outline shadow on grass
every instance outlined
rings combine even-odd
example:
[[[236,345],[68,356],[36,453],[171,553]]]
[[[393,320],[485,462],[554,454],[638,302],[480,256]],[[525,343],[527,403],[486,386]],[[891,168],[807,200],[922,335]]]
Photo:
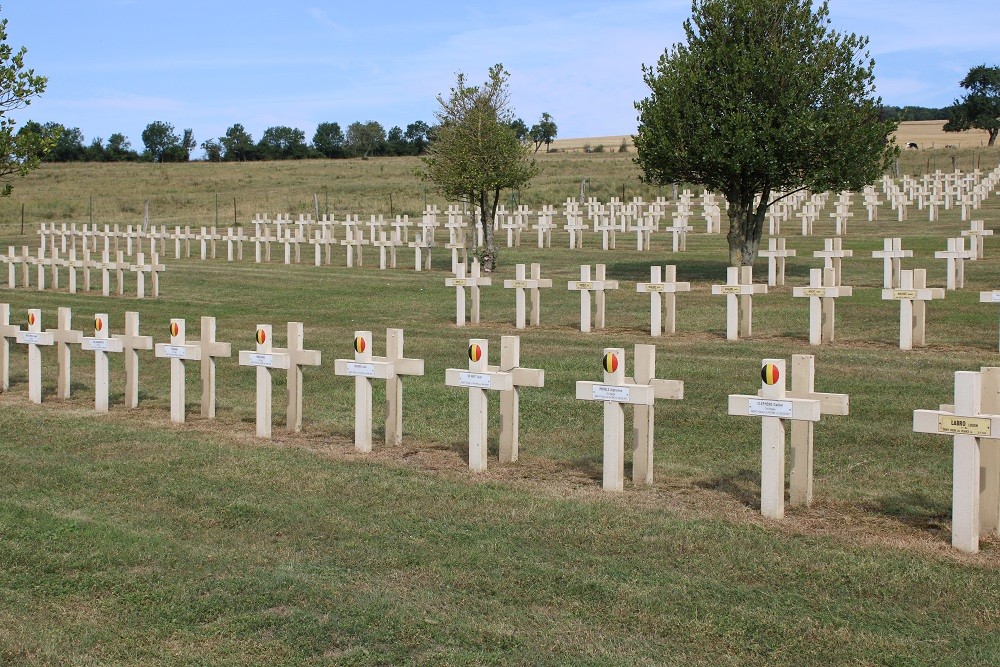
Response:
[[[758,470],[742,469],[727,475],[722,475],[695,482],[695,486],[702,489],[717,491],[729,495],[745,506],[751,508],[760,508],[760,475]]]
[[[626,261],[607,264],[607,274],[610,279],[626,280],[639,282],[648,280],[650,276],[650,266],[675,264],[677,268],[678,281],[713,281],[719,284],[725,283],[728,265],[724,253],[720,253],[721,260],[699,260],[687,259],[683,254],[651,254],[641,261]],[[797,264],[787,263],[785,277],[808,277],[810,267],[806,264]],[[754,266],[755,282],[767,282],[767,263],[758,261]]]
[[[866,505],[865,509],[891,518],[916,529],[934,532],[936,534],[948,530],[951,509],[949,505],[932,500],[926,495],[917,491],[902,491],[883,495],[875,499]]]

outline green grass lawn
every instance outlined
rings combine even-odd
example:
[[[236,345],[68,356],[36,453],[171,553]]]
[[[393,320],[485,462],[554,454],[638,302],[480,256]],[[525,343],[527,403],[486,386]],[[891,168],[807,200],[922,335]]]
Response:
[[[370,250],[363,268],[346,269],[341,251],[330,268],[295,265],[244,263],[168,259],[159,300],[0,289],[17,323],[35,306],[54,327],[57,306],[72,306],[76,328],[87,329],[95,312],[109,312],[112,333],[120,333],[126,310],[140,311],[142,332],[167,343],[170,317],[186,317],[189,338],[198,338],[198,317],[216,315],[219,339],[252,350],[255,324],[270,323],[281,346],[287,321],[304,321],[306,346],[323,352],[323,366],[305,369],[305,430],[297,435],[284,430],[284,381],[275,373],[275,438],[254,439],[254,373],[231,359],[218,361],[218,419],[197,417],[200,386],[194,364],[188,371],[188,425],[169,423],[169,364],[146,353],[142,358],[140,408],[123,408],[123,361],[112,354],[112,413],[93,413],[93,356],[74,351],[73,399],[55,399],[55,354],[44,352],[45,401],[38,407],[27,402],[26,354],[12,351],[12,389],[0,398],[0,665],[234,664],[899,665],[1000,663],[1000,538],[985,537],[978,556],[961,555],[950,548],[951,441],[912,433],[912,410],[952,402],[953,372],[1000,364],[997,306],[978,303],[978,290],[1000,288],[1000,240],[987,239],[987,260],[966,265],[967,288],[928,305],[927,348],[898,351],[898,304],[880,300],[882,262],[869,257],[885,236],[899,236],[915,256],[905,267],[926,267],[931,286],[944,286],[944,261],[930,258],[966,225],[950,210],[940,222],[866,223],[859,204],[843,246],[855,252],[844,264],[844,280],[856,293],[838,302],[837,343],[816,348],[808,346],[808,302],[791,297],[791,285],[804,285],[833,222],[825,214],[815,237],[803,238],[788,227],[788,285],[755,300],[753,338],[726,342],[724,299],[708,292],[725,277],[725,237],[694,234],[684,254],[669,253],[669,235],[656,236],[653,251],[636,254],[631,236],[605,254],[588,235],[584,251],[569,251],[560,232],[552,249],[504,249],[494,286],[483,290],[482,325],[454,327],[454,290],[443,287],[451,259],[438,250],[431,273],[415,273],[407,251],[398,270],[381,272]],[[648,297],[634,292],[653,264],[673,263],[693,292],[678,296],[678,334],[657,339],[657,376],[685,381],[685,399],[657,405],[654,486],[601,492],[601,408],[573,397],[576,380],[600,380],[603,347],[625,347],[630,373],[633,344],[649,342]],[[759,517],[760,422],[726,415],[726,395],[757,391],[761,358],[816,354],[817,390],[851,394],[851,415],[825,418],[816,428],[816,503],[775,523]],[[500,335],[513,335],[514,294],[498,286],[518,262],[534,262],[555,284],[542,294],[542,327],[521,333],[521,364],[546,369],[546,387],[521,393],[521,461],[503,467],[496,461],[497,403],[491,405],[489,471],[477,476],[467,471],[467,398],[462,390],[444,387],[444,368],[465,366],[468,338],[487,337],[497,361]],[[427,375],[405,381],[403,448],[381,446],[384,393],[376,382],[376,452],[366,456],[353,451],[353,381],[333,375],[333,359],[351,357],[354,330],[371,330],[381,355],[387,326],[405,329],[407,356],[424,358]],[[579,296],[565,289],[582,264],[601,261],[622,286],[608,297],[608,330],[579,333]],[[59,200],[45,169],[14,191],[28,202]],[[36,237],[22,236],[8,204],[0,214],[0,246]],[[96,166],[63,174],[82,193],[109,175]],[[177,205],[192,225],[212,224],[211,213]],[[1000,228],[996,196],[975,217]],[[140,179],[135,196],[164,197],[162,190]],[[186,174],[148,165],[137,176]],[[86,221],[86,209],[63,219]]]

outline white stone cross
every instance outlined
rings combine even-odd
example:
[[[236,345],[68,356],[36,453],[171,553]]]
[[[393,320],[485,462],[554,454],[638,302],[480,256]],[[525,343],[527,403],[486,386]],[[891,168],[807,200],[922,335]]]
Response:
[[[139,312],[126,311],[124,334],[112,336],[121,341],[124,355],[125,377],[126,377],[124,398],[126,407],[133,408],[138,406],[139,390],[139,350],[147,351],[153,349],[153,341],[151,336],[139,334]]]
[[[81,337],[81,348],[86,351],[92,351],[95,355],[95,410],[99,413],[107,413],[109,405],[109,353],[119,353],[123,351],[122,343],[120,339],[109,337],[108,314],[99,313],[95,315],[94,321],[95,333],[93,337]]]
[[[387,446],[399,446],[402,442],[403,407],[403,376],[424,376],[424,361],[420,359],[403,357],[404,333],[403,329],[389,328],[386,332],[386,357],[375,357],[376,361],[384,360],[393,363],[393,371],[386,379],[386,413],[385,442]]]
[[[899,278],[901,267],[901,259],[910,258],[914,255],[911,250],[903,250],[901,244],[901,238],[895,237],[883,239],[883,251],[872,251],[872,258],[881,258],[883,261],[883,287],[886,289],[891,289],[899,287]]]
[[[934,255],[935,259],[947,259],[946,290],[962,289],[965,285],[964,275],[965,261],[975,259],[974,251],[965,249],[965,239],[961,237],[947,239],[947,251],[935,251]]]
[[[542,279],[540,275],[540,263],[531,263],[530,268],[530,278],[526,278],[525,264],[515,264],[515,278],[511,280],[504,280],[503,288],[515,290],[515,328],[520,329],[526,328],[526,314],[525,291],[530,291],[530,326],[540,326],[540,288],[552,288],[552,279]]]
[[[201,347],[200,364],[200,373],[202,386],[201,403],[201,416],[205,418],[214,418],[216,414],[216,357],[231,357],[231,343],[216,341],[216,317],[202,316],[200,320],[200,340],[196,343]]]
[[[29,400],[33,403],[38,404],[42,403],[42,374],[40,346],[54,346],[54,339],[51,332],[43,332],[41,326],[41,309],[28,309],[28,326],[26,330],[18,330],[15,335],[16,343],[28,345],[28,378]]]
[[[676,265],[666,265],[662,267],[655,265],[650,267],[651,278],[649,283],[636,283],[636,289],[637,293],[646,293],[650,294],[651,330],[651,336],[656,337],[660,336],[662,331],[671,334],[676,333],[676,293],[690,291],[691,287],[690,282],[676,282]]]
[[[189,344],[186,340],[185,319],[175,318],[170,320],[170,342],[166,344],[155,344],[155,356],[159,358],[170,358],[170,404],[171,422],[184,424],[186,420],[186,399],[185,360],[200,361],[202,349],[197,343]]]
[[[793,420],[791,424],[791,468],[789,484],[790,504],[794,506],[811,506],[813,492],[814,442],[813,431],[814,421]],[[807,399],[820,401],[820,415],[849,415],[849,396],[845,394],[821,393],[815,391],[815,357],[811,355],[792,355],[791,388],[788,396],[794,399]]]
[[[501,336],[501,360],[499,366],[488,366],[489,372],[505,372],[511,374],[512,389],[500,391],[500,422],[499,459],[501,463],[512,463],[518,461],[519,447],[519,411],[520,387],[544,387],[544,370],[520,367],[520,338],[516,336]]]
[[[625,429],[623,404],[653,406],[655,391],[651,384],[628,383],[625,374],[625,361],[624,348],[604,348],[602,362],[604,370],[603,383],[584,381],[576,381],[576,399],[582,400],[600,401],[604,403],[603,482],[603,488],[608,491],[623,491],[624,467],[624,447]]]
[[[415,271],[431,270],[432,250],[434,246],[434,241],[430,232],[425,226],[421,225],[423,231],[415,233],[415,240],[408,242],[407,246],[415,249]]]
[[[653,484],[654,412],[654,405],[635,404],[633,419],[634,435],[633,462],[633,482],[637,484]],[[637,344],[634,349],[634,378],[625,377],[625,384],[652,385],[655,399],[683,400],[684,396],[684,381],[659,379],[655,378],[655,345]]]
[[[980,303],[991,303],[1000,304],[1000,290],[994,290],[990,291],[984,291],[980,292]]]
[[[806,297],[810,298],[809,307],[810,316],[809,337],[810,345],[820,345],[824,342],[835,342],[835,300],[840,297],[848,297],[853,295],[853,287],[835,285],[834,268],[829,267],[821,269],[815,268],[810,270],[810,283],[808,287],[793,287],[793,297]]]
[[[591,332],[593,322],[596,329],[605,329],[606,308],[605,291],[619,289],[618,280],[606,280],[606,264],[596,264],[594,278],[591,279],[591,265],[581,265],[581,279],[577,281],[568,281],[568,287],[569,291],[579,291],[581,296],[581,332]],[[595,312],[593,316],[591,310],[591,292],[594,292]]]
[[[271,368],[288,370],[290,365],[290,355],[275,352],[272,345],[271,324],[257,324],[255,338],[257,344],[255,350],[239,350],[239,365],[256,367],[256,436],[263,438],[270,438],[272,433],[272,385]]]
[[[471,339],[468,348],[469,367],[468,371],[450,368],[446,370],[445,382],[446,386],[467,388],[469,392],[469,468],[474,472],[486,471],[487,466],[487,414],[488,408],[487,391],[513,391],[513,373],[500,371],[490,371],[488,367],[488,341],[484,339]]]
[[[752,283],[752,266],[733,267],[729,266],[727,270],[727,282],[723,285],[713,285],[711,289],[713,295],[727,295],[727,340],[737,340],[741,337],[749,337],[752,333],[752,299],[755,294],[766,294],[768,289],[766,285]]]
[[[80,344],[82,339],[82,331],[72,329],[72,310],[67,307],[58,307],[58,323],[57,328],[48,330],[56,344],[58,364],[57,397],[61,399],[70,399],[71,389],[71,345]]]
[[[287,348],[273,348],[273,353],[288,356],[287,391],[288,398],[286,416],[286,426],[290,431],[298,432],[302,430],[303,386],[302,366],[321,366],[321,352],[317,350],[310,350],[304,349],[304,325],[300,322],[287,322]]]
[[[471,305],[470,323],[478,324],[480,320],[480,286],[487,286],[492,284],[492,278],[481,276],[479,261],[473,260],[470,275],[466,277],[466,268],[464,264],[459,265],[455,277],[446,279],[445,286],[456,288],[456,326],[464,326],[466,321],[466,288],[470,289]]]
[[[393,362],[383,358],[376,360],[372,353],[372,333],[368,331],[356,331],[353,343],[355,354],[354,359],[335,359],[335,375],[355,377],[355,447],[359,452],[367,453],[372,451],[372,379],[387,379],[394,374]]]
[[[931,300],[945,298],[945,290],[938,288],[926,288],[926,269],[915,269],[900,271],[900,287],[896,289],[882,289],[882,300],[897,300],[900,304],[900,350],[910,350],[915,346],[925,346],[926,315],[926,303]]]
[[[787,397],[785,386],[785,359],[764,359],[760,374],[762,381],[761,388],[756,396],[738,394],[729,396],[728,414],[736,416],[756,416],[762,418],[761,512],[766,517],[780,519],[784,514],[785,460],[785,427],[783,420],[816,422],[821,418],[821,402],[817,399]]]
[[[5,392],[9,389],[10,365],[10,340],[16,340],[17,333],[21,330],[19,325],[10,325],[10,305],[6,303],[0,303],[0,393]]]
[[[984,247],[985,237],[995,234],[992,229],[985,229],[983,220],[973,220],[970,225],[970,229],[961,231],[961,236],[970,238],[970,248],[974,255],[973,259],[984,259]]]
[[[853,257],[853,250],[846,250],[842,248],[842,238],[837,238],[828,238],[824,239],[824,250],[818,251],[814,251],[813,256],[817,258],[824,258],[824,267],[832,267],[834,270],[835,285],[842,285],[842,258]]]
[[[955,373],[955,402],[952,410],[915,410],[913,414],[913,428],[914,432],[950,435],[954,436],[952,511],[952,545],[960,550],[971,553],[978,553],[981,524],[981,439],[986,438],[993,440],[1000,438],[1000,415],[982,413],[983,377],[981,372],[960,371]]]
[[[777,286],[783,286],[785,283],[785,278],[786,258],[796,256],[796,250],[786,248],[786,238],[773,238],[768,239],[768,249],[759,251],[758,255],[768,258],[768,286],[772,287]]]

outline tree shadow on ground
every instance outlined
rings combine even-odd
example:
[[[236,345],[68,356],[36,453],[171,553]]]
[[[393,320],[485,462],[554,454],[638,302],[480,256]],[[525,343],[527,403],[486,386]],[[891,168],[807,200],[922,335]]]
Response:
[[[939,534],[950,531],[950,521],[951,507],[946,503],[932,500],[926,495],[918,491],[898,491],[880,496],[865,504],[866,510],[894,519],[910,527]]]
[[[725,283],[729,264],[724,256],[719,260],[696,260],[686,259],[680,254],[652,255],[641,261],[623,261],[607,264],[607,274],[610,279],[626,280],[640,282],[649,280],[651,266],[676,264],[678,281],[711,281],[721,284]],[[808,277],[810,266],[803,264],[786,264],[785,277]],[[768,269],[766,261],[755,263],[754,268],[755,282],[766,282]]]
[[[751,508],[760,508],[760,476],[759,471],[748,469],[741,469],[730,474],[717,476],[694,482],[695,487],[702,489],[716,491],[729,495],[745,506]]]

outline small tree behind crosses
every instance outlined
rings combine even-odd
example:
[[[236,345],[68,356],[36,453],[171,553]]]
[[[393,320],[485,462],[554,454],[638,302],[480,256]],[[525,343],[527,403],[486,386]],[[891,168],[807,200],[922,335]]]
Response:
[[[511,124],[514,118],[509,102],[507,82],[509,75],[500,63],[490,68],[488,81],[481,87],[468,85],[465,75],[460,72],[448,99],[438,95],[439,111],[435,114],[439,127],[424,159],[426,175],[448,199],[466,201],[480,208],[484,242],[481,265],[484,271],[492,271],[497,265],[498,250],[493,233],[493,224],[502,189],[524,187],[538,170],[528,154],[528,147],[520,142]]]
[[[22,47],[16,51],[7,43],[7,18],[0,21],[0,196],[9,196],[12,187],[8,180],[12,175],[24,176],[32,169],[37,167],[41,158],[52,148],[58,136],[48,137],[36,132],[13,132],[17,122],[9,117],[9,112],[29,105],[32,98],[41,95],[46,88],[47,78],[35,74],[33,69],[25,69],[24,60],[26,48]]]
[[[686,44],[677,44],[662,55],[655,67],[644,67],[644,77],[652,95],[636,104],[640,125],[634,141],[645,180],[658,184],[684,182],[700,184],[725,196],[729,205],[729,249],[731,266],[751,265],[756,257],[768,206],[794,192],[808,188],[815,191],[857,189],[877,179],[890,164],[898,149],[888,140],[896,122],[880,120],[881,99],[874,96],[874,61],[867,56],[867,38],[831,31],[826,1],[814,10],[811,0],[694,0],[691,18],[685,21]]]

